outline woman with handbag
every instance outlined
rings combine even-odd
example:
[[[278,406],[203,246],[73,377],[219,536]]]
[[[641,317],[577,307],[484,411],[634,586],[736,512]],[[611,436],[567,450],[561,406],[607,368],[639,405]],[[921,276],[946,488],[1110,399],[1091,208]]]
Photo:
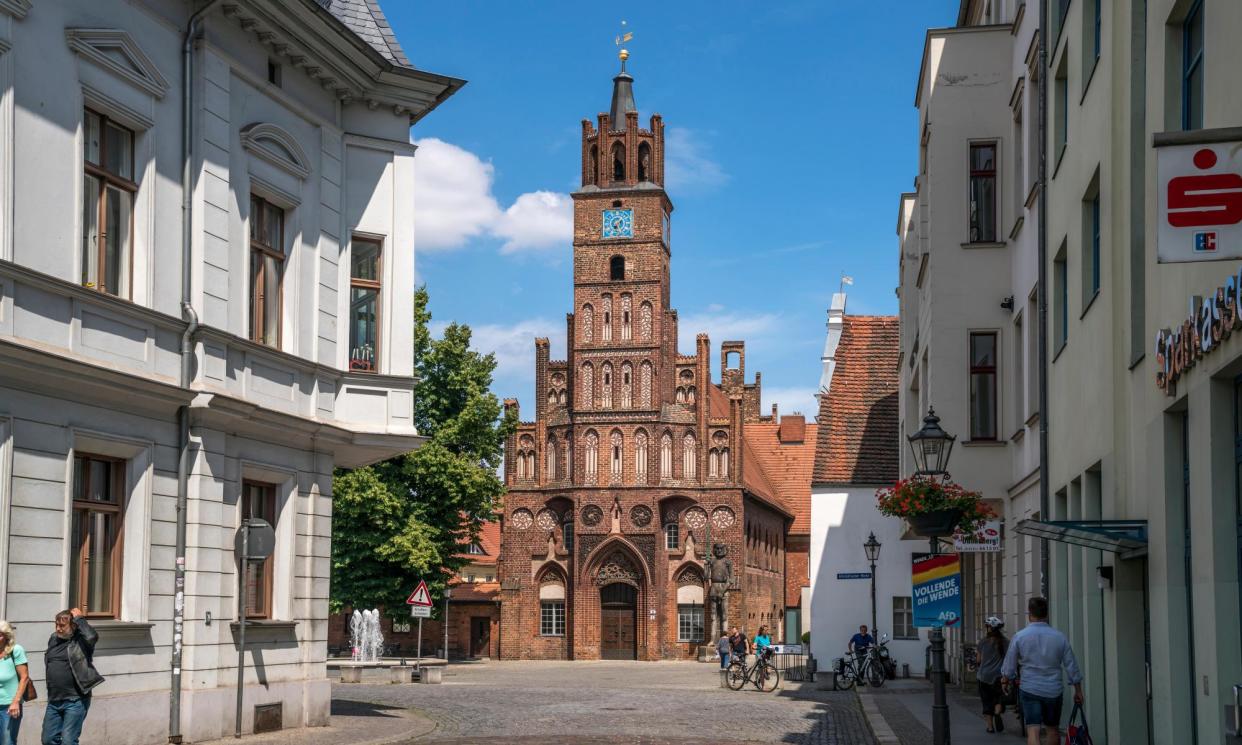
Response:
[[[33,692],[33,686],[29,679],[26,652],[20,645],[16,644],[14,628],[6,620],[0,620],[0,745],[16,745],[21,721],[23,696],[27,694],[28,685]]]

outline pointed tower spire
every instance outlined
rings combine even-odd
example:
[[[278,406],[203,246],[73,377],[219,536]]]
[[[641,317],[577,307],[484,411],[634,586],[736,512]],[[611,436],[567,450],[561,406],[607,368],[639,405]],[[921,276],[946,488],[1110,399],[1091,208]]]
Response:
[[[637,112],[633,94],[633,78],[628,73],[625,68],[629,53],[627,49],[621,47],[619,54],[621,69],[617,76],[613,78],[614,85],[610,113],[610,126],[612,130],[621,130],[625,128],[626,114],[631,111]],[[618,44],[631,39],[633,34],[627,33],[622,37],[618,37]]]

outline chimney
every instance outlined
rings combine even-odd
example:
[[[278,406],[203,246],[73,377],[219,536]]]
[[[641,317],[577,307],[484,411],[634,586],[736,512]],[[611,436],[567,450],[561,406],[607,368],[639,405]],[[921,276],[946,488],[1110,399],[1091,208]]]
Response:
[[[805,438],[806,426],[805,417],[800,414],[784,415],[780,420],[778,431],[778,439],[781,444],[796,444],[804,442]]]
[[[827,335],[823,354],[821,358],[823,369],[819,387],[819,396],[826,395],[830,388],[833,372],[835,368],[835,355],[843,330],[847,295],[843,292],[833,293],[831,304],[828,311],[827,330]]]

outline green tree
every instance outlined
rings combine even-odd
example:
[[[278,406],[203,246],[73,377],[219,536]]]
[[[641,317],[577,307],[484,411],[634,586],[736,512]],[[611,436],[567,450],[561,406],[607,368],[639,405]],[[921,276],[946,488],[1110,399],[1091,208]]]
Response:
[[[500,401],[490,390],[496,364],[494,356],[470,350],[471,328],[452,322],[437,340],[430,332],[429,295],[423,286],[415,294],[414,345],[416,356],[415,421],[420,434],[429,439],[419,449],[366,468],[337,473],[334,483],[332,606],[338,609],[342,606],[400,608],[417,578],[425,579],[436,597],[465,561],[458,556],[464,545],[477,539],[482,523],[493,518],[505,489],[499,474],[505,440],[517,425],[514,416],[506,416]]]

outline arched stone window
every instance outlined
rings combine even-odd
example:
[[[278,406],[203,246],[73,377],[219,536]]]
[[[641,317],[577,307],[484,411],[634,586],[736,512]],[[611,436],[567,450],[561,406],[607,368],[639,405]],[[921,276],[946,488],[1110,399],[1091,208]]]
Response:
[[[709,478],[717,478],[720,476],[719,457],[719,451],[713,447],[709,452]]]
[[[695,403],[696,395],[696,391],[695,386],[689,386],[686,390],[686,403],[691,404]]]
[[[536,478],[535,465],[535,440],[529,435],[522,435],[518,442],[518,451],[515,464],[516,472],[516,478],[522,480]]]
[[[572,478],[573,469],[572,452],[568,439],[561,444],[561,457],[563,465],[563,478],[567,479]]]
[[[648,438],[646,432],[640,428],[635,435],[635,466],[636,480],[640,483],[646,483],[647,479],[648,443]]]
[[[730,449],[726,447],[719,449],[720,457],[720,478],[728,478],[730,475],[729,467]]]
[[[557,479],[558,468],[557,467],[558,446],[556,436],[549,436],[546,448],[546,479],[550,481]]]
[[[595,431],[591,430],[585,435],[585,476],[587,484],[595,484],[598,471],[598,456],[599,438]]]
[[[729,458],[728,437],[724,431],[717,431],[712,436],[712,447],[710,453],[710,476],[714,478],[727,478],[729,474]]]
[[[578,407],[584,409],[590,409],[594,408],[594,368],[590,362],[585,362],[582,367],[580,377],[581,378],[580,389],[581,394],[578,403]]]
[[[623,473],[623,437],[619,430],[614,430],[610,435],[610,474],[612,482],[621,482]]]
[[[612,364],[608,362],[604,362],[601,366],[601,408],[607,409],[612,408],[613,400]]]
[[[583,306],[581,315],[580,326],[580,334],[581,338],[584,343],[593,343],[594,335],[594,309],[592,305],[588,303]]]
[[[650,341],[652,336],[652,320],[653,312],[651,302],[645,301],[640,305],[639,314],[639,330],[640,340],[645,341]]]
[[[638,182],[650,181],[651,176],[651,149],[647,141],[639,144],[638,155]]]
[[[621,364],[621,407],[625,409],[632,408],[633,404],[633,374],[631,362],[626,361]]]
[[[624,181],[626,177],[626,155],[624,145],[620,142],[616,142],[613,146],[611,152],[613,163],[613,181]]]
[[[663,479],[672,478],[672,454],[673,450],[672,443],[672,438],[670,433],[666,432],[662,436],[661,440],[660,455],[660,477]]]
[[[598,163],[598,146],[594,144],[590,146],[588,161],[588,170],[586,183],[591,185],[596,184],[599,170]]]
[[[625,279],[625,273],[626,267],[624,255],[613,255],[610,260],[610,280],[615,281],[621,281]]]
[[[612,339],[612,295],[604,295],[602,301],[603,324],[601,331],[601,338],[603,342],[610,342]]]
[[[621,295],[621,339],[627,341],[632,339],[632,299],[630,294],[626,293]]]
[[[693,433],[687,432],[683,438],[683,478],[691,479],[696,477],[697,454],[697,446],[696,439]]]
[[[650,409],[652,406],[652,396],[651,392],[652,388],[653,369],[650,361],[643,361],[640,366],[639,395],[639,407],[645,409]]]

